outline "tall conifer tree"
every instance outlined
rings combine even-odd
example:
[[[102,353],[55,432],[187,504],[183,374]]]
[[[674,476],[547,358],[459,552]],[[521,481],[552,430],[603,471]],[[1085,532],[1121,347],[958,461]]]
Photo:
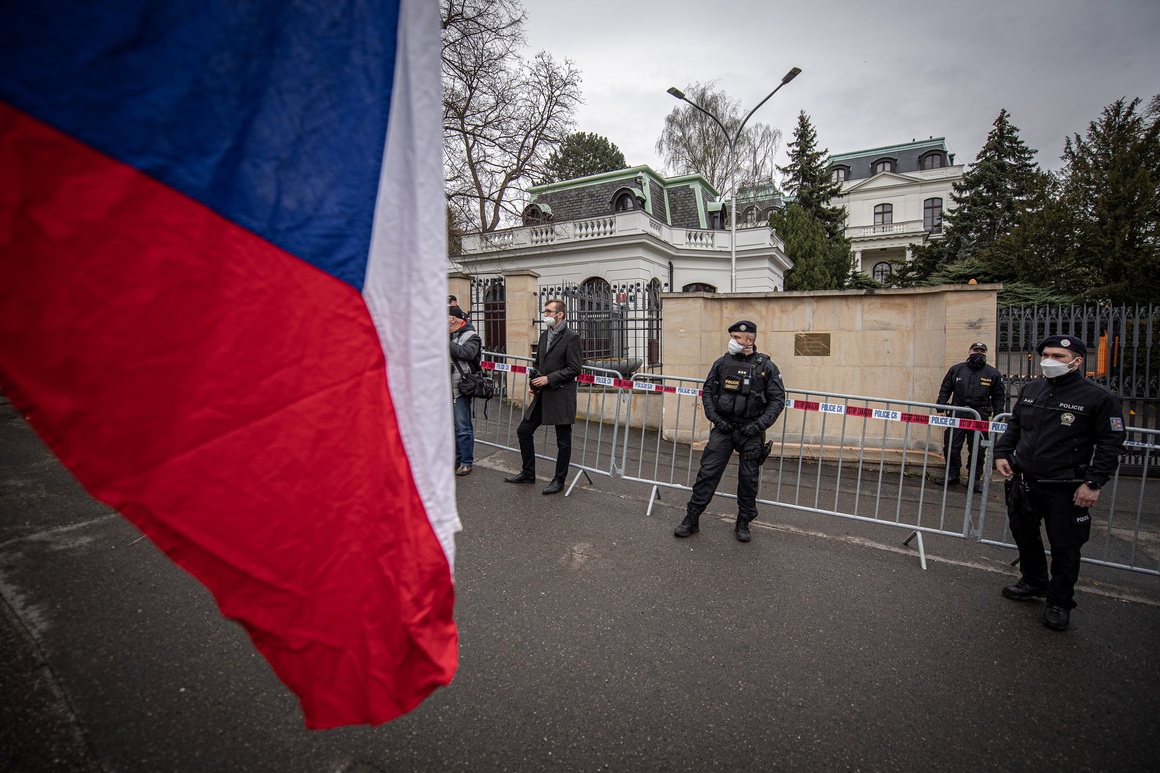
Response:
[[[937,259],[935,265],[978,257],[992,244],[1010,232],[1018,223],[1025,204],[1036,194],[1038,166],[1033,160],[1036,151],[1027,147],[1005,109],[1001,109],[975,162],[960,181],[954,184],[951,198],[956,207],[945,214],[946,236],[934,249]]]
[[[788,145],[790,163],[777,169],[784,174],[783,187],[795,198],[792,207],[800,208],[801,214],[817,225],[817,229],[805,227],[797,213],[786,212],[784,216],[775,216],[772,223],[777,230],[789,229],[791,238],[786,238],[787,255],[792,260],[810,264],[792,270],[786,281],[786,289],[810,290],[839,289],[846,285],[851,269],[850,241],[843,236],[847,211],[843,206],[835,206],[841,195],[841,184],[833,179],[828,163],[828,149],[817,148],[817,135],[808,115],[802,111],[794,131],[794,138]],[[795,246],[801,255],[795,255]]]

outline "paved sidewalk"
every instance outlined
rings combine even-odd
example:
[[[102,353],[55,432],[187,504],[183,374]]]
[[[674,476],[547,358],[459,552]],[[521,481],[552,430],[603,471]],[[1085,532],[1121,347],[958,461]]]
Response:
[[[875,525],[763,508],[750,545],[732,539],[731,501],[717,499],[697,536],[679,541],[670,535],[683,512],[683,499],[671,491],[647,518],[648,488],[599,476],[567,498],[501,482],[517,465],[516,455],[482,448],[474,474],[457,480],[464,531],[458,538],[457,586],[462,665],[454,682],[409,715],[383,727],[307,732],[294,697],[277,681],[239,627],[221,618],[208,594],[124,520],[89,498],[47,453],[9,406],[0,404],[0,735],[0,770],[231,771],[862,769],[1156,769],[1160,748],[1160,580],[1086,565],[1071,632],[1056,634],[1040,625],[1041,605],[1004,601],[998,590],[1015,576],[1008,551],[950,538],[927,538],[929,571],[921,571],[914,548],[898,545],[906,533]]]

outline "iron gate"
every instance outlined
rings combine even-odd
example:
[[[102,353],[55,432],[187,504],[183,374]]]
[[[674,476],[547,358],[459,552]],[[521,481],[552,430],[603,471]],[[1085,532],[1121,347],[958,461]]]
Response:
[[[541,305],[554,298],[561,298],[567,304],[567,324],[580,334],[583,357],[589,364],[608,368],[626,374],[642,369],[652,370],[662,366],[661,328],[662,324],[661,281],[612,284],[596,277],[578,284],[570,283],[540,286],[539,291]]]

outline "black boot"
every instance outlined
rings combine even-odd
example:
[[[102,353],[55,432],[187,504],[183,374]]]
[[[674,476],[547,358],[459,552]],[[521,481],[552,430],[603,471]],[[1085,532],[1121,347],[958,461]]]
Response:
[[[749,529],[748,522],[739,516],[736,523],[735,528],[736,539],[741,542],[749,542],[751,539],[751,534]]]
[[[681,538],[687,537],[691,535],[699,532],[699,513],[693,513],[689,512],[679,526],[674,531],[674,536]]]

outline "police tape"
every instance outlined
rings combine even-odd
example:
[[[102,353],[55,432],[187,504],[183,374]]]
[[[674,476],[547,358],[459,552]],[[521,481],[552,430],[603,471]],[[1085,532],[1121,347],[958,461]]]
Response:
[[[995,422],[909,412],[832,403],[787,399],[786,406],[806,411],[857,417],[958,429],[1000,433],[1006,431],[1007,423]]]
[[[658,392],[697,396],[701,396],[701,390],[693,388],[684,388],[598,375],[582,373],[575,379],[581,383],[612,387],[620,389],[633,389],[639,391]],[[484,370],[493,370],[499,372],[509,372],[519,374],[527,372],[530,367],[483,360],[480,367]]]
[[[940,427],[997,433],[1005,432],[1008,425],[1004,422],[996,422],[908,412],[805,400],[787,399],[785,403],[786,407],[806,411]],[[582,373],[577,376],[577,382],[621,389],[700,397],[703,390],[691,387],[677,387],[654,383]],[[481,369],[520,374],[528,371],[529,367],[482,360]],[[1125,440],[1124,446],[1133,448],[1160,449],[1160,445]]]

